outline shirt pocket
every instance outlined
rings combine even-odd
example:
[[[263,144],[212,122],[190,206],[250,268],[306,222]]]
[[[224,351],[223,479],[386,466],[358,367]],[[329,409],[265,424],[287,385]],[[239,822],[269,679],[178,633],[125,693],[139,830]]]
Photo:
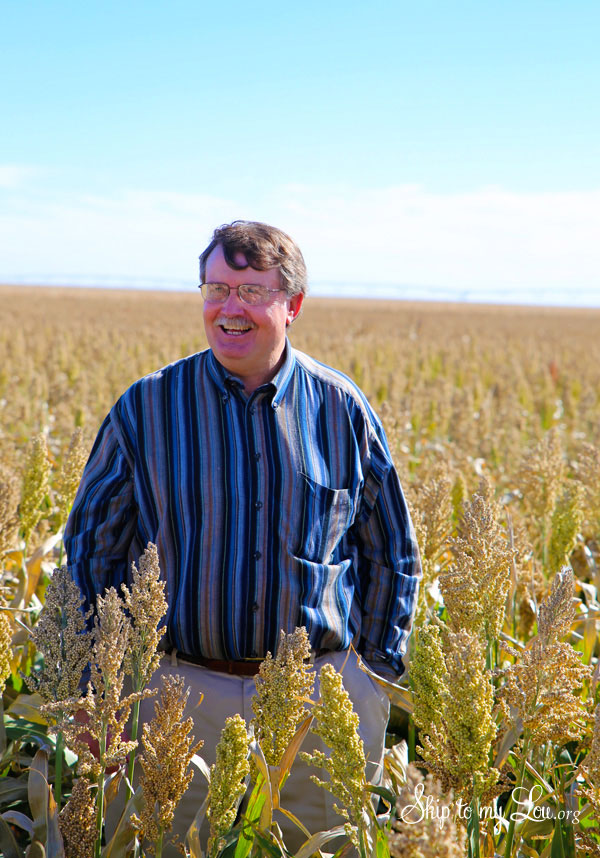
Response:
[[[321,564],[330,563],[331,556],[343,537],[351,523],[353,507],[350,492],[346,489],[335,489],[318,483],[303,473],[298,472],[294,495],[294,513],[291,524],[292,553],[298,558]]]

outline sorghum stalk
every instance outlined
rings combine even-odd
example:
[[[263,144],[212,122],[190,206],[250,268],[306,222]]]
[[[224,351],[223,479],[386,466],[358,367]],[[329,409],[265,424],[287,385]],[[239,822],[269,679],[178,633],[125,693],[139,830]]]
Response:
[[[408,732],[408,762],[415,762],[416,758],[416,730],[413,718],[409,719]]]
[[[160,696],[154,705],[155,717],[143,725],[140,785],[143,793],[143,801],[139,816],[132,816],[132,824],[138,827],[141,841],[146,840],[155,844],[156,855],[160,854],[164,833],[171,829],[176,807],[192,779],[193,772],[190,768],[191,759],[203,742],[193,743],[193,736],[189,735],[193,722],[193,718],[182,719],[190,689],[185,689],[183,677],[165,675]]]
[[[106,746],[107,728],[105,720],[103,718],[103,729],[99,744],[100,750],[99,754],[100,760],[100,769],[97,782],[96,812],[96,836],[94,858],[101,858],[103,825],[104,821],[104,790],[105,768],[102,762],[106,754]]]
[[[62,731],[59,730],[56,737],[55,754],[55,787],[54,791],[55,795],[55,799],[58,809],[60,809],[62,800],[62,779],[63,757],[64,740]]]
[[[30,538],[38,524],[42,515],[41,505],[47,493],[49,484],[49,477],[51,468],[46,439],[42,432],[33,437],[30,443],[23,476],[21,500],[19,509],[20,519],[20,527],[24,543],[22,566],[26,575],[26,560]]]
[[[207,847],[208,858],[216,858],[219,851],[219,841],[230,830],[235,820],[237,808],[246,788],[246,779],[250,772],[249,756],[249,739],[245,722],[239,714],[226,719],[216,751],[216,759],[210,770],[210,779],[208,797],[207,818],[210,823],[210,834]]]
[[[160,656],[157,650],[160,639],[165,630],[165,626],[159,627],[159,623],[164,616],[168,607],[164,594],[165,583],[160,580],[160,570],[157,547],[149,542],[139,562],[139,569],[132,562],[132,584],[131,591],[123,584],[122,588],[125,604],[129,611],[131,622],[128,647],[125,659],[125,670],[132,678],[133,693],[141,693],[148,684],[159,663]],[[133,704],[132,715],[131,740],[137,741],[139,728],[140,699]],[[136,755],[132,750],[128,762],[128,775],[127,800],[132,795]]]
[[[58,525],[62,527],[66,523],[81,477],[82,472],[86,462],[87,454],[84,443],[82,430],[78,427],[74,431],[71,437],[68,449],[64,457],[56,488],[56,494],[58,518]],[[64,543],[61,538],[60,544],[58,566],[62,564],[64,553]]]
[[[15,547],[19,522],[17,511],[20,493],[19,492],[17,476],[0,462],[0,559],[7,552]]]
[[[133,744],[123,740],[123,732],[133,704],[138,697],[134,694],[122,698],[124,674],[122,668],[128,640],[129,623],[115,589],[108,588],[105,597],[97,596],[97,614],[94,631],[94,643],[91,664],[91,677],[86,696],[72,703],[70,709],[83,710],[87,715],[87,721],[74,723],[66,721],[60,725],[67,735],[73,732],[70,743],[79,754],[79,767],[81,774],[90,771],[97,786],[96,799],[96,826],[95,857],[99,858],[105,806],[104,781],[107,768],[124,763]],[[98,741],[99,752],[96,759],[79,736],[85,729]]]
[[[4,723],[4,711],[2,695],[0,692],[0,747],[6,747],[6,735]]]
[[[95,843],[95,816],[96,812],[94,799],[90,794],[90,784],[88,780],[82,777],[74,781],[71,797],[59,815],[59,827],[65,849],[66,858],[89,858],[94,853]]]
[[[514,552],[502,523],[502,510],[494,498],[491,485],[482,479],[478,490],[469,502],[463,505],[463,511],[459,522],[458,535],[450,540],[454,562],[440,576],[440,585],[448,617],[448,625],[454,632],[462,629],[479,634],[489,641],[497,639],[504,624],[505,606],[510,584],[510,575]]]
[[[468,836],[467,842],[468,852],[468,858],[479,858],[480,854],[479,844],[480,836],[479,816],[480,810],[480,800],[475,794],[471,801],[470,807],[471,813],[467,824]]]
[[[323,768],[329,776],[329,781],[324,781],[314,775],[310,776],[313,782],[329,791],[341,804],[334,804],[334,811],[349,822],[349,838],[362,856],[365,856],[365,828],[368,824],[364,811],[374,813],[365,772],[366,762],[363,742],[358,731],[359,719],[353,708],[350,698],[343,685],[342,676],[329,664],[325,664],[320,671],[320,700],[314,706],[315,723],[311,730],[320,737],[330,750],[329,757],[317,749],[311,754],[301,752],[301,758],[310,764]]]
[[[518,727],[529,737],[532,744],[538,747],[550,742],[554,745],[562,745],[569,741],[579,740],[585,730],[584,712],[576,692],[590,678],[590,668],[582,663],[580,654],[569,643],[559,640],[568,635],[574,616],[574,584],[572,570],[565,568],[554,576],[551,591],[540,606],[538,613],[538,635],[521,651],[504,642],[503,649],[516,660],[502,671],[504,681],[498,692],[498,698],[508,723]]]
[[[506,806],[505,814],[509,819],[509,829],[507,834],[507,838],[505,852],[505,858],[511,858],[512,848],[516,819],[515,814],[511,813],[513,804],[513,796],[515,789],[520,790],[523,783],[529,745],[530,738],[530,734],[526,733],[523,740],[522,757],[518,779],[516,784],[512,791]]]
[[[133,792],[133,781],[135,766],[136,752],[134,751],[129,755],[128,766],[127,800],[130,798]],[[139,729],[139,722],[140,702],[139,700],[133,705],[132,712],[131,740],[137,741]]]
[[[4,689],[5,683],[11,672],[12,640],[12,627],[7,612],[3,609],[5,606],[5,599],[0,591],[0,703]]]
[[[63,703],[79,696],[79,684],[83,670],[89,659],[90,651],[90,637],[85,631],[85,619],[80,610],[82,599],[79,589],[70,577],[66,567],[55,568],[46,592],[45,604],[31,635],[32,641],[43,656],[44,664],[43,669],[34,671],[25,681],[30,691],[37,691],[46,703],[55,703],[56,707],[51,716],[51,726],[63,720]],[[64,748],[64,735],[60,726],[56,731],[55,797],[59,810],[62,802],[62,779]]]
[[[260,666],[259,672],[255,679],[256,693],[252,699],[254,733],[269,765],[278,765],[298,726],[308,713],[305,703],[312,695],[314,683],[314,674],[309,663],[310,645],[306,628],[298,627],[290,634],[281,633],[275,658],[269,652]]]

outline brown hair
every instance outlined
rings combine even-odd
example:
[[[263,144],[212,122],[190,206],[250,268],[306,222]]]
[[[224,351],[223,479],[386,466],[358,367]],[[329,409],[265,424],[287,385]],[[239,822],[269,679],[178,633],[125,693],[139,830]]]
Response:
[[[307,275],[305,263],[301,251],[292,239],[282,230],[264,223],[249,221],[237,220],[229,224],[225,224],[215,229],[210,243],[200,256],[200,274],[201,282],[205,282],[206,265],[209,256],[216,246],[221,245],[226,262],[233,270],[242,270],[248,266],[260,271],[279,267],[282,286],[290,296],[307,292]],[[247,265],[240,265],[235,262],[235,254],[242,254],[246,260]]]

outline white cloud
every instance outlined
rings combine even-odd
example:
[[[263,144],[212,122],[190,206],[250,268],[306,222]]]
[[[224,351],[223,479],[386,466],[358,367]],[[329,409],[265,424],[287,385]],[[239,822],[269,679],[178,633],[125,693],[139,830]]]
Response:
[[[7,189],[13,189],[19,187],[38,172],[37,168],[25,166],[6,164],[0,164],[0,188]]]
[[[92,195],[57,199],[21,198],[13,201],[10,215],[0,219],[0,226],[7,240],[0,277],[23,275],[30,278],[75,280],[79,277],[90,283],[95,277],[100,283],[108,278],[173,278],[194,284],[197,278],[197,256],[207,242],[216,223],[226,219],[231,206],[228,201],[208,196],[144,192],[135,191],[112,196]]]
[[[399,187],[359,192],[339,191],[326,195],[316,189],[295,189],[289,211],[305,244],[313,247],[312,268],[325,278],[446,285],[455,289],[478,287],[575,285],[580,282],[600,285],[600,190],[575,193],[517,194],[497,188],[486,188],[466,194],[435,194],[416,187]]]
[[[9,211],[0,221],[5,247],[0,278],[37,275],[40,279],[64,276],[166,278],[193,283],[197,274],[197,257],[216,225],[238,217],[262,219],[283,227],[300,243],[313,281],[374,282],[436,286],[448,290],[449,297],[471,290],[510,291],[518,295],[519,290],[596,290],[600,304],[600,190],[566,193],[518,193],[491,186],[467,193],[438,194],[413,185],[369,190],[355,188],[290,185],[269,190],[249,200],[220,198],[207,195],[127,191],[117,195],[68,197],[56,199],[9,194]]]

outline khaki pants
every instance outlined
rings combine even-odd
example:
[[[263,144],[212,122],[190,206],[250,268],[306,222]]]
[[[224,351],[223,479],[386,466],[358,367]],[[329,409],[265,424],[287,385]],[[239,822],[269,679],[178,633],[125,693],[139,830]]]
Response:
[[[191,689],[185,716],[192,716],[194,722],[193,733],[196,740],[201,739],[205,742],[199,752],[209,766],[215,762],[215,750],[226,718],[237,713],[249,723],[253,717],[251,701],[255,691],[254,678],[219,673],[178,659],[173,655],[164,655],[149,687],[160,688],[162,676],[179,674]],[[389,701],[385,692],[358,667],[356,654],[350,652],[332,652],[315,659],[315,700],[318,696],[318,675],[323,664],[332,664],[337,671],[343,670],[343,682],[360,720],[359,732],[364,744],[367,761],[367,778],[376,785],[381,780],[386,728],[389,715]],[[281,805],[296,815],[312,834],[343,824],[343,819],[333,811],[334,799],[328,791],[314,784],[310,779],[311,773],[326,779],[324,772],[296,758],[281,794]],[[173,830],[182,840],[207,794],[207,783],[200,771],[194,768],[194,776],[176,811]],[[305,839],[304,835],[283,816],[279,815],[277,820],[283,830],[284,840],[289,849],[297,850]],[[316,735],[309,733],[305,739],[302,750],[311,751],[314,747],[329,752]],[[155,697],[141,703],[141,723],[153,718]],[[182,854],[168,845],[163,851],[165,858]],[[201,831],[202,846],[206,847],[208,828],[206,821]]]

